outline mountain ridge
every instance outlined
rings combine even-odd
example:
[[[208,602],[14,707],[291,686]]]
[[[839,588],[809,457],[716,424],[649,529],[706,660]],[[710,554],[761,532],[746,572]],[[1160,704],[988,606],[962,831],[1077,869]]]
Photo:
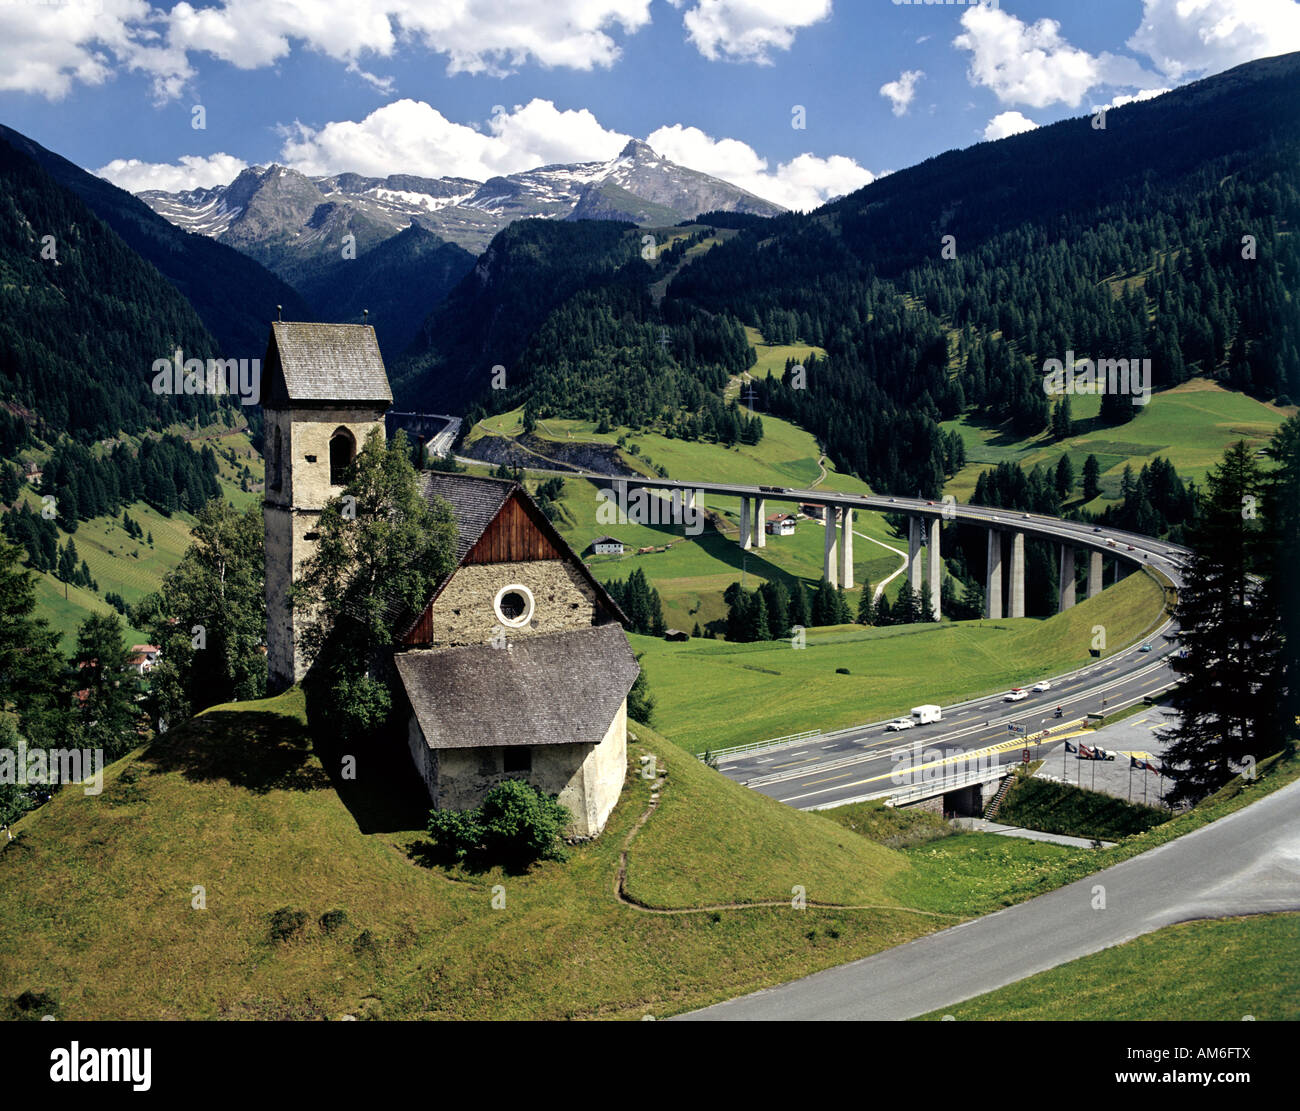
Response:
[[[549,164],[480,182],[460,177],[431,178],[407,173],[376,177],[347,172],[313,177],[279,164],[249,167],[227,185],[174,192],[147,190],[137,194],[153,210],[177,226],[243,250],[293,284],[310,268],[313,256],[351,232],[359,251],[368,250],[414,223],[476,255],[486,250],[493,237],[513,220],[535,217],[550,219],[612,219],[652,225],[680,222],[708,210],[736,211],[765,216],[779,215],[784,209],[737,186],[663,158],[643,141],[632,139],[612,160]]]

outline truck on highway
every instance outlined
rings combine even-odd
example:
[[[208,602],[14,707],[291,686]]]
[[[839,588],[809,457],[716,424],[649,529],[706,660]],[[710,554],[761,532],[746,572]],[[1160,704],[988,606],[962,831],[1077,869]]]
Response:
[[[930,704],[912,708],[911,715],[914,722],[919,725],[942,721],[942,711],[939,705]]]

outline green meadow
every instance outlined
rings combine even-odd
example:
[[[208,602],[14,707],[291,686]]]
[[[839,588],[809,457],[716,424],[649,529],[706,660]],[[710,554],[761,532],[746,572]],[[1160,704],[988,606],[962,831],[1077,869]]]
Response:
[[[1051,618],[968,622],[872,628],[850,625],[806,630],[806,647],[797,650],[789,640],[739,644],[705,638],[677,644],[642,636],[630,637],[656,700],[655,728],[695,754],[817,728],[827,731],[900,714],[921,703],[947,704],[1031,682],[1087,663],[1095,625],[1105,626],[1109,655],[1134,642],[1157,624],[1163,611],[1163,591],[1151,577],[1136,572],[1097,596]]]
[[[59,544],[62,548],[70,534],[80,559],[85,560],[99,592],[67,585],[48,573],[36,573],[37,611],[60,634],[63,652],[71,651],[78,627],[89,614],[117,612],[103,599],[110,593],[118,593],[131,605],[159,588],[165,575],[177,566],[189,545],[194,516],[183,511],[166,516],[142,501],[124,507],[139,525],[145,538],[138,540],[126,534],[120,515],[81,521],[73,535],[59,528]],[[172,429],[199,447],[210,445],[217,457],[222,496],[241,510],[261,502],[262,461],[249,442],[246,430],[216,425],[196,430],[182,425]],[[25,487],[21,496],[33,509],[40,510],[40,496],[30,487]],[[128,643],[142,643],[148,635],[143,629],[127,627]],[[246,466],[251,473],[250,490],[241,489],[242,468]]]
[[[1086,456],[1096,453],[1102,472],[1102,497],[1087,508],[1098,511],[1107,500],[1118,499],[1121,474],[1127,463],[1136,472],[1158,455],[1172,460],[1180,476],[1202,482],[1208,469],[1220,461],[1226,447],[1240,439],[1260,449],[1295,408],[1280,408],[1225,389],[1208,379],[1195,379],[1154,395],[1130,423],[1108,427],[1097,420],[1101,399],[1096,396],[1073,396],[1070,405],[1078,434],[1058,443],[1045,434],[1024,439],[966,416],[942,425],[947,430],[958,430],[966,446],[967,466],[944,487],[960,501],[969,499],[979,473],[1001,462],[1018,462],[1027,469],[1038,462],[1054,465],[1062,454],[1069,454],[1078,482]]]

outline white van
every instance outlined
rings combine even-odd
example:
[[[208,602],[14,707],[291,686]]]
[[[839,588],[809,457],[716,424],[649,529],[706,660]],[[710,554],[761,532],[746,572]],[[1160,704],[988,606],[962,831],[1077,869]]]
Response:
[[[912,708],[911,715],[914,722],[919,725],[942,721],[942,711],[940,705],[923,705]]]

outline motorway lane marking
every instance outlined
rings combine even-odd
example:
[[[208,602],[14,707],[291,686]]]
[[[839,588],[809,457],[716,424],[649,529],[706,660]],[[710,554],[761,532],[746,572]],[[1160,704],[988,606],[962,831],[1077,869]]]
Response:
[[[1090,702],[1098,696],[1118,695],[1119,701],[1110,710],[1114,712],[1139,700],[1142,694],[1127,699],[1116,689],[1141,678],[1147,672],[1153,673],[1153,681],[1145,686],[1138,686],[1140,691],[1169,686],[1161,661],[1154,661],[1138,671],[1116,677],[1093,689],[1059,698],[1057,704],[1073,706],[1081,702]],[[1017,712],[1012,710],[1012,716],[984,725],[977,725],[941,733],[933,739],[951,742],[976,734],[983,728],[992,729],[996,734]],[[793,767],[801,761],[791,761],[765,770],[765,774],[778,777],[765,783],[750,783],[746,780],[737,780],[752,787],[763,786],[771,782],[780,782],[795,778],[799,773],[782,773],[780,769]],[[889,735],[875,741],[865,743],[861,754],[854,762],[870,760],[875,754],[864,750],[898,742],[899,738]],[[811,760],[803,761],[809,771],[815,771],[828,752],[824,748],[813,753]],[[981,708],[996,718],[996,711],[1005,711],[1005,704],[998,701]],[[1051,703],[1050,699],[1031,707],[1026,707],[1021,713],[1047,708]],[[809,755],[810,750],[801,750],[790,755]],[[950,725],[962,725],[961,721],[954,719]],[[843,760],[849,757],[834,757],[833,760]],[[967,720],[980,720],[978,716]]]
[[[975,750],[966,750],[937,761],[895,769],[889,773],[884,773],[831,788],[824,788],[818,791],[809,791],[793,796],[777,796],[782,803],[790,804],[801,799],[839,789],[844,786],[856,787],[886,779],[892,780],[896,774],[904,772],[912,773],[956,763],[1026,747],[1031,743],[1039,747],[1039,752],[1044,741],[1029,741],[1022,738]],[[1094,734],[1094,730],[1082,729],[1044,739],[1050,745],[1072,738]],[[819,780],[790,783],[791,787],[808,787],[818,783],[844,778],[851,773],[845,773],[840,776]],[[904,783],[900,787],[911,785]]]

